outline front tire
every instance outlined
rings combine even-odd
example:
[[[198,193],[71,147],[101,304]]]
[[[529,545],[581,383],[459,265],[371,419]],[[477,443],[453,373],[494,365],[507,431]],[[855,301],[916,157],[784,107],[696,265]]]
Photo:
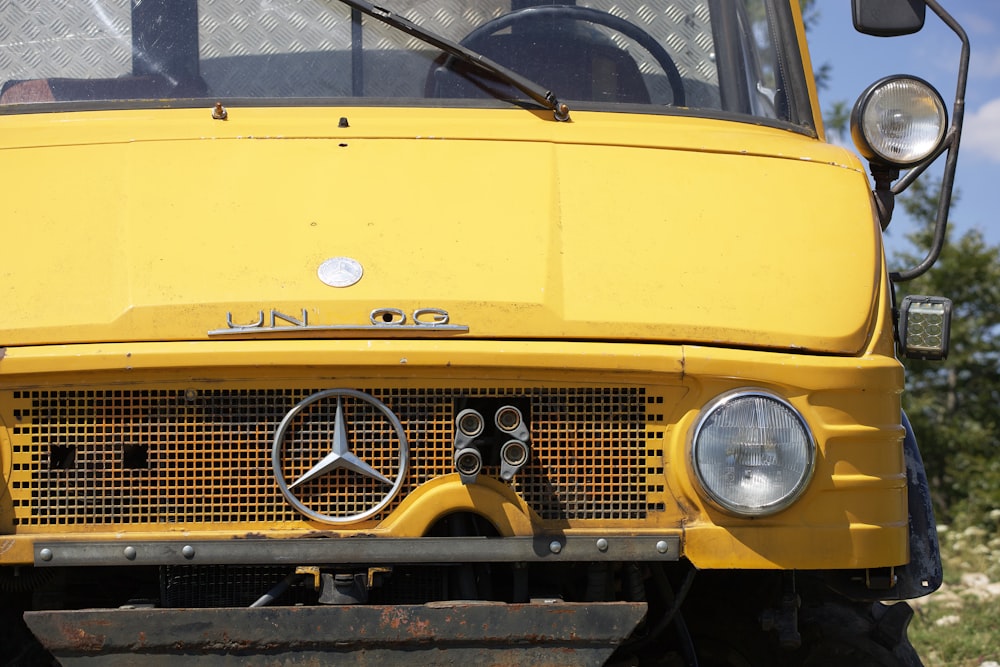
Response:
[[[800,626],[803,636],[803,653],[800,667],[922,667],[921,660],[905,634],[913,612],[909,605],[902,603],[891,605],[876,603],[825,602],[817,607],[800,610]]]

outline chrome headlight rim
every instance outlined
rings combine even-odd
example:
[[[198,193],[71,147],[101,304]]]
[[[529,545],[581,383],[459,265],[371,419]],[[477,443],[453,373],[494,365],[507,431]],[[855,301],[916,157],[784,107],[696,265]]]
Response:
[[[850,118],[850,129],[856,148],[863,157],[872,162],[896,168],[910,168],[938,156],[947,139],[949,126],[948,108],[939,92],[935,87],[922,78],[910,75],[897,74],[882,78],[870,85],[859,97],[852,110]],[[873,101],[887,92],[892,84],[909,83],[924,91],[940,117],[940,125],[935,140],[929,148],[907,159],[901,159],[877,147],[880,137],[866,130]]]
[[[755,387],[745,387],[724,392],[705,404],[689,432],[688,453],[688,461],[696,479],[698,488],[711,505],[731,515],[744,518],[754,518],[770,516],[785,510],[801,498],[811,481],[815,471],[818,447],[813,432],[801,412],[787,400],[773,391]],[[780,497],[761,505],[749,505],[737,504],[716,492],[705,478],[699,460],[699,438],[708,420],[721,409],[743,398],[763,398],[776,402],[792,415],[805,436],[806,446],[806,463],[805,468],[794,486]]]

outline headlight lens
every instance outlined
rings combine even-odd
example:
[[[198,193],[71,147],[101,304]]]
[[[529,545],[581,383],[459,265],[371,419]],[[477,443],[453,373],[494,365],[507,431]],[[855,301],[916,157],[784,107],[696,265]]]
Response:
[[[919,163],[934,154],[944,140],[948,122],[946,108],[940,94],[928,83],[915,77],[893,76],[876,82],[863,93],[855,105],[851,119],[852,136],[859,151],[865,158],[898,167],[907,167]]]
[[[793,407],[781,398],[760,390],[743,390],[721,395],[704,409],[693,429],[691,453],[694,470],[699,483],[709,499],[723,509],[741,516],[760,516],[775,513],[787,507],[802,493],[813,472],[815,456],[815,443],[803,418]]]

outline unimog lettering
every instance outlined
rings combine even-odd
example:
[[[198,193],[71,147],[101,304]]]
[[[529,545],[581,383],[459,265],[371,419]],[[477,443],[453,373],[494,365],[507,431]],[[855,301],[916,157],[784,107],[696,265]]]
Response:
[[[861,156],[825,140],[799,0],[379,0],[91,0],[83,2],[1,1],[0,7],[0,162],[4,313],[0,321],[0,665],[318,664],[801,667],[920,665],[906,634],[910,599],[935,591],[943,578],[925,469],[901,404],[904,356],[941,360],[947,353],[950,301],[915,294],[895,304],[895,285],[927,270],[941,252],[961,130],[969,41],[938,0],[853,0],[856,28],[883,37],[914,32],[930,17],[951,27],[964,46],[954,104],[914,75],[880,79],[859,97],[852,130]],[[935,244],[915,267],[887,268],[882,239],[896,197],[939,156],[945,163]]]
[[[328,332],[367,331],[386,328],[435,330],[439,331],[465,333],[470,329],[467,325],[450,325],[450,317],[447,311],[437,308],[418,308],[413,310],[409,320],[405,311],[399,308],[383,308],[375,308],[369,313],[369,325],[337,324],[310,324],[309,312],[306,308],[301,309],[301,317],[295,317],[274,309],[269,310],[269,319],[265,321],[265,310],[258,310],[255,319],[245,322],[235,320],[231,311],[226,313],[226,329],[211,330],[209,336],[217,336],[254,333],[286,333],[290,330],[299,330],[313,333]]]

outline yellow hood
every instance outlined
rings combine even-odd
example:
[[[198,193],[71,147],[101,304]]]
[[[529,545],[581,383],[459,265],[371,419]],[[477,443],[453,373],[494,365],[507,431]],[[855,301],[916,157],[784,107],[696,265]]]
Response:
[[[16,119],[0,119],[3,182],[0,346],[108,341],[201,340],[231,324],[270,323],[272,310],[317,325],[366,325],[375,309],[440,309],[469,331],[442,331],[433,335],[483,338],[645,340],[858,353],[867,342],[875,305],[880,248],[863,174],[844,152],[786,132],[717,121],[626,117],[604,127],[599,114],[578,114],[571,125],[540,121],[520,110],[492,112],[502,123],[530,123],[546,133],[527,137],[501,130],[452,132],[439,121],[435,138],[401,126],[390,126],[355,110],[348,129],[319,135],[309,121],[282,133],[246,134],[255,128],[211,121],[199,109],[198,129],[155,123],[174,111],[150,111],[126,124],[127,112],[92,114],[89,127],[77,114],[35,114],[17,135]],[[361,280],[351,287],[330,287],[318,279],[318,266],[332,257],[351,257],[364,267]],[[279,316],[280,330],[262,336],[303,335]],[[308,336],[366,335],[331,329]],[[415,330],[401,326],[384,335],[412,336]]]

